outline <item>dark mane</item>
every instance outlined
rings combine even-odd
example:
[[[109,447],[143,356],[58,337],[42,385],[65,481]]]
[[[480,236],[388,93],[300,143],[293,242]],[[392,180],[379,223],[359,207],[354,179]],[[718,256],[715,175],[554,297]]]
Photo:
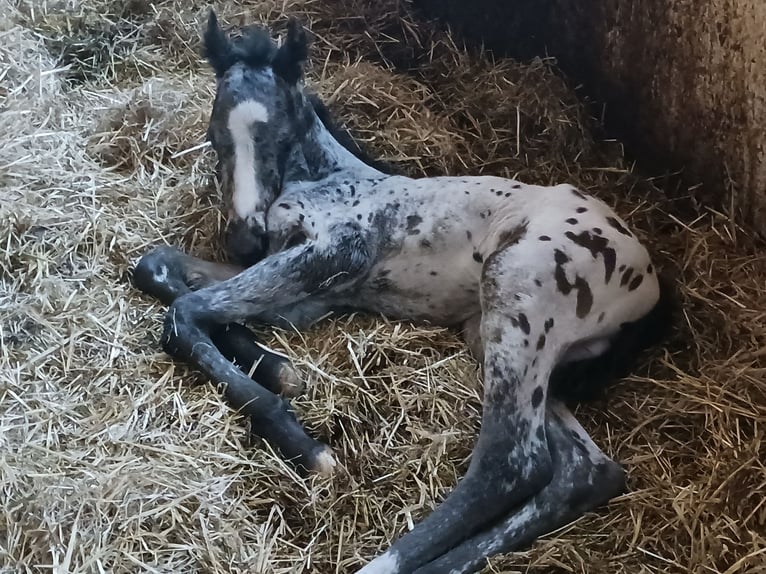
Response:
[[[330,111],[327,107],[316,94],[307,94],[309,101],[318,117],[324,126],[336,140],[339,143],[356,157],[368,165],[388,175],[396,175],[400,172],[393,165],[387,162],[375,159],[353,138],[348,130],[339,126],[334,120]]]
[[[252,67],[259,68],[271,65],[277,50],[277,46],[266,29],[259,26],[249,26],[241,29],[240,35],[234,38],[229,37],[220,27],[215,13],[211,11],[203,40],[203,55],[208,61],[215,72],[216,77],[220,78],[233,66],[238,63],[243,63]]]

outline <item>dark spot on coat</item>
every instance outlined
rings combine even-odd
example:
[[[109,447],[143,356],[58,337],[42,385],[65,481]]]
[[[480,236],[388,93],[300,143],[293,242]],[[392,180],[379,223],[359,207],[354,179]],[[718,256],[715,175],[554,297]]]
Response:
[[[483,262],[483,256],[478,252],[474,252],[473,254],[473,258],[475,261],[480,263]]]
[[[585,207],[578,207],[576,210],[577,213],[584,213],[588,211],[589,210]]]
[[[521,185],[519,184],[516,184],[512,185],[512,188],[515,189],[520,189],[521,187]]]
[[[620,233],[629,237],[632,237],[632,233],[619,222],[616,218],[610,216],[606,218],[607,222]]]
[[[301,213],[300,215],[299,213],[299,221],[304,222],[305,219],[305,215]]]
[[[569,257],[562,251],[558,249],[554,249],[554,257],[556,265],[554,276],[557,286],[558,291],[567,296],[571,291],[572,287],[568,280],[563,266],[569,261]]]
[[[472,240],[472,232],[469,230],[467,230],[466,233],[467,238],[469,241]]]
[[[355,207],[359,205],[361,200],[357,199],[352,203],[352,207]]]
[[[567,296],[573,289],[577,291],[576,313],[579,318],[583,318],[590,312],[593,302],[593,296],[588,282],[578,275],[575,278],[574,284],[570,283],[567,277],[563,266],[569,261],[569,257],[557,248],[554,252],[556,267],[554,271],[554,278],[556,282],[558,291]]]
[[[541,425],[537,427],[536,432],[536,436],[539,441],[544,442],[546,438],[544,425]]]
[[[596,235],[600,235],[604,232],[603,231],[602,229],[598,227],[594,227],[593,230],[593,231]]]
[[[578,222],[579,221],[575,218],[568,218],[567,220],[566,218],[566,223],[570,224],[571,225],[576,225]]]
[[[653,268],[652,264],[649,264],[646,269],[646,274],[650,274],[649,275],[653,273]]]
[[[531,330],[529,321],[527,317],[524,313],[520,313],[518,317],[520,327],[524,333],[524,334],[529,335]]]
[[[536,350],[540,351],[541,350],[545,347],[546,340],[546,336],[543,334],[541,334],[537,342],[536,349]]]
[[[420,242],[420,245],[422,248],[429,249],[433,246],[432,245],[430,241],[426,239],[422,239]]]
[[[545,321],[544,325],[544,329],[547,334],[553,326],[554,324],[554,318],[550,318]]]
[[[621,279],[620,284],[621,287],[626,285],[630,280],[634,271],[632,267],[628,267],[623,274]]]
[[[533,392],[532,397],[532,404],[533,408],[538,408],[542,402],[544,394],[541,386],[537,386]]]
[[[608,246],[609,242],[606,238],[593,235],[589,231],[584,231],[579,234],[571,232],[565,232],[567,238],[577,245],[588,249],[594,258],[599,254],[602,256],[605,268],[605,281],[608,285],[613,273],[616,265],[616,253],[614,249]]]
[[[577,317],[582,319],[587,316],[591,309],[593,304],[593,297],[588,281],[577,275],[574,286],[577,291],[576,313]]]
[[[551,241],[551,239],[549,236],[545,235],[541,235],[539,238],[540,241]]]
[[[619,272],[621,273],[625,271],[626,267],[624,264],[619,266],[618,271]]]
[[[499,197],[503,195],[503,192],[499,190],[495,192],[498,197]]]
[[[584,195],[578,190],[574,188],[571,189],[571,190],[573,194],[577,197],[581,199],[586,199]]]
[[[605,312],[601,312],[598,318],[598,323],[604,322],[603,321],[605,317]]]
[[[303,209],[305,209],[305,205],[301,201],[297,201],[297,204]]]
[[[433,271],[430,271],[430,275],[433,276],[437,276],[439,272],[431,270]]]
[[[422,218],[418,215],[410,215],[406,217],[407,225],[407,230],[410,235],[417,234],[420,232],[417,230],[417,226],[422,222]]]
[[[525,348],[529,346],[529,341],[528,339],[524,339],[523,344],[523,345]]]
[[[279,202],[278,207],[288,210],[291,209],[291,206],[287,203],[280,203]]]
[[[363,215],[361,214],[357,214],[357,216],[356,216],[359,221],[361,221],[363,217]]]
[[[349,190],[350,190],[350,194],[352,197],[355,196],[356,190],[354,185],[350,185]]]
[[[534,282],[537,287],[542,287],[542,283],[539,279],[535,279]]]
[[[628,286],[628,291],[632,291],[636,289],[642,284],[643,280],[643,275],[641,274],[637,274],[633,279]]]

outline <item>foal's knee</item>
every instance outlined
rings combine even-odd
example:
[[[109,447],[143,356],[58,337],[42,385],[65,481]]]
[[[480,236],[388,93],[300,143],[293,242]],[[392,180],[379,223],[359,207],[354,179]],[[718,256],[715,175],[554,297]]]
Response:
[[[170,304],[176,299],[190,290],[185,283],[182,271],[179,267],[180,251],[168,246],[160,246],[143,256],[133,270],[133,283],[140,290],[157,298],[165,304]]]

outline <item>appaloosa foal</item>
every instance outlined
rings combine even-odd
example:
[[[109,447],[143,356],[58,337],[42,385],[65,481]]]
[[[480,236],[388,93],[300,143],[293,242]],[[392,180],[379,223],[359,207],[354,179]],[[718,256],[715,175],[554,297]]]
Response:
[[[205,262],[165,247],[144,256],[134,273],[138,286],[171,304],[164,323],[163,347],[174,356],[192,361],[218,382],[226,383],[226,398],[252,418],[254,431],[306,468],[329,473],[335,463],[329,448],[307,436],[283,399],[254,382],[228,360],[217,347],[226,347],[228,355],[274,356],[251,345],[245,328],[234,324],[248,320],[304,326],[333,310],[365,310],[393,317],[462,327],[475,354],[483,361],[484,399],[481,429],[467,474],[434,512],[359,572],[383,574],[469,572],[480,568],[488,556],[522,546],[608,500],[623,489],[623,469],[600,450],[559,399],[577,385],[587,387],[600,368],[622,355],[633,356],[663,323],[659,283],[646,249],[611,208],[567,185],[539,187],[497,177],[442,177],[417,179],[388,175],[365,164],[337,142],[318,115],[301,82],[307,42],[301,26],[291,20],[285,42],[278,48],[263,29],[249,29],[236,41],[225,35],[212,13],[205,36],[206,55],[217,75],[217,91],[208,134],[218,156],[220,181],[229,209],[229,247],[249,268]],[[300,386],[289,364],[283,359],[271,363],[260,382],[274,390],[294,394]]]

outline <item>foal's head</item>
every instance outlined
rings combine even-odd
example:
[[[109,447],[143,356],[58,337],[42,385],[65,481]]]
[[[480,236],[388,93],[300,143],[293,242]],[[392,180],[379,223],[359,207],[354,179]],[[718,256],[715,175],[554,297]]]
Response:
[[[218,174],[228,213],[226,240],[228,252],[243,263],[251,263],[263,257],[266,249],[265,218],[266,210],[280,193],[288,161],[294,147],[299,144],[315,120],[313,108],[301,87],[302,67],[307,55],[306,33],[297,21],[290,20],[285,41],[278,48],[264,29],[248,27],[240,38],[230,38],[220,27],[212,10],[204,37],[205,54],[217,77],[217,91],[207,134],[218,157]]]

